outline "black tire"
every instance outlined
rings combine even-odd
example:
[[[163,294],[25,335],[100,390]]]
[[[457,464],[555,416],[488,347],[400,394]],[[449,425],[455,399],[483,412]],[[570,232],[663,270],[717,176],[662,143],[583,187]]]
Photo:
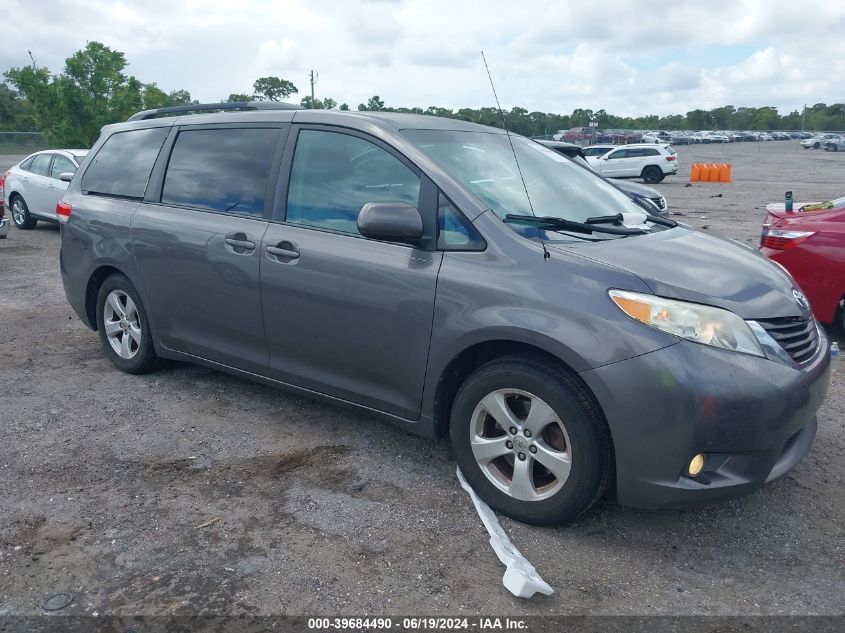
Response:
[[[494,509],[517,520],[536,525],[548,525],[569,522],[592,506],[608,489],[613,475],[613,453],[610,435],[603,416],[594,400],[576,378],[564,367],[530,355],[513,355],[492,361],[477,369],[460,387],[453,404],[450,423],[450,439],[458,463],[466,479],[479,496]],[[568,439],[567,451],[571,454],[571,468],[561,487],[549,497],[538,500],[521,500],[512,496],[493,483],[474,456],[471,440],[474,429],[473,414],[484,398],[495,391],[511,389],[527,392],[546,402],[563,423]],[[496,458],[504,469],[516,462],[516,453]],[[531,473],[531,487],[536,491],[537,466],[529,454]]]
[[[37,221],[29,212],[28,207],[22,196],[16,194],[10,197],[10,211],[12,215],[12,219],[17,228],[24,230],[28,230],[32,229],[36,226]],[[19,205],[19,213],[16,213],[16,205]]]
[[[664,179],[664,173],[659,167],[651,165],[644,168],[641,177],[644,182],[650,184],[656,184],[660,182]]]
[[[125,372],[133,374],[145,374],[155,369],[157,358],[146,312],[138,292],[127,278],[119,274],[114,274],[107,278],[102,284],[98,292],[96,306],[96,318],[98,334],[105,353],[115,366]],[[140,342],[134,344],[135,348],[129,352],[133,355],[129,358],[124,358],[113,348],[106,330],[105,316],[106,302],[110,294],[115,291],[129,297],[134,304],[137,317],[137,326],[136,331],[140,331]],[[123,331],[121,337],[128,337],[128,331]]]
[[[820,144],[821,143],[817,142],[813,145],[814,149],[818,149],[820,148]]]

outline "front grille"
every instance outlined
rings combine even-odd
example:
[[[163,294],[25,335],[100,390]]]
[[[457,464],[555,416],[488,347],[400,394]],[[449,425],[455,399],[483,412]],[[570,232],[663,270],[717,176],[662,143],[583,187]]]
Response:
[[[758,322],[781,347],[798,363],[806,362],[813,358],[819,346],[819,338],[816,324],[813,318],[792,317],[767,320],[758,320]]]
[[[664,196],[650,198],[651,202],[653,202],[658,209],[664,210],[666,206],[666,202]]]

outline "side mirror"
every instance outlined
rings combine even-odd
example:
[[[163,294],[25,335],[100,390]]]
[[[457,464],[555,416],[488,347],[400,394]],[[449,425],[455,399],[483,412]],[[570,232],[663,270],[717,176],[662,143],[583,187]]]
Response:
[[[73,179],[74,173],[72,172],[62,172],[64,173],[60,173],[59,178],[60,181],[68,182],[69,183]]]
[[[423,222],[418,210],[414,205],[402,202],[375,202],[365,204],[362,208],[357,221],[357,226],[361,235],[368,238],[384,241],[411,243],[419,241],[423,234]]]

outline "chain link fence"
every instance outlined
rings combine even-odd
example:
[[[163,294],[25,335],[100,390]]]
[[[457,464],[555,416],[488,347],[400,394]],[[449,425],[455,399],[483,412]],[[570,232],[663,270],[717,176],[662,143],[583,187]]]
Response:
[[[41,150],[49,148],[46,140],[41,133],[35,132],[0,131],[0,155],[26,155]]]

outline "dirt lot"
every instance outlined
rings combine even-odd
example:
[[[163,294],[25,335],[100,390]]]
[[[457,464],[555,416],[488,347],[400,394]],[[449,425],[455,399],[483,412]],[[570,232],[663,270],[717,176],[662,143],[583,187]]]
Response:
[[[75,598],[62,614],[410,614],[843,614],[843,568],[845,364],[834,374],[831,392],[820,413],[818,437],[811,453],[792,473],[750,497],[699,511],[638,512],[606,499],[573,526],[538,528],[501,520],[510,537],[557,592],[551,596],[519,601],[501,587],[502,572],[471,503],[459,486],[446,444],[420,439],[369,417],[267,388],[200,367],[180,364],[144,377],[122,374],[101,354],[97,336],[82,325],[65,302],[58,269],[59,231],[42,223],[32,232],[12,230],[0,253],[0,614],[38,614],[50,594],[69,591]],[[795,142],[678,148],[684,175],[691,161],[730,161],[734,166],[735,183],[685,185],[686,176],[675,176],[659,186],[682,221],[751,244],[757,242],[764,204],[794,189],[796,199],[826,199],[844,194],[845,155],[800,150]]]

